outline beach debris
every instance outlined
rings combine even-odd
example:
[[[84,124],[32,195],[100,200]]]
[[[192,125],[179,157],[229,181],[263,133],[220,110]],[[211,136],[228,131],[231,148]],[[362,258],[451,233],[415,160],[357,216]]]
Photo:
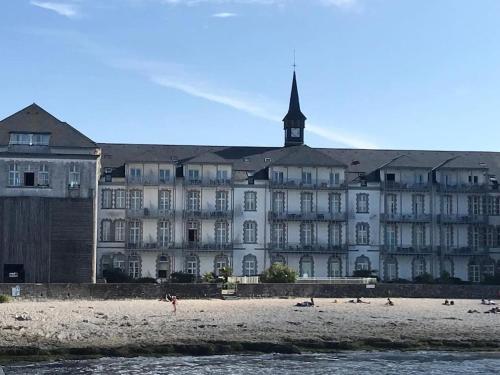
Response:
[[[287,321],[287,323],[297,326],[302,324],[301,322]]]
[[[29,321],[33,319],[28,315],[29,314],[24,313],[20,314],[16,314],[14,318],[18,321]]]
[[[125,314],[122,318],[122,320],[127,320],[130,318],[126,315]]]

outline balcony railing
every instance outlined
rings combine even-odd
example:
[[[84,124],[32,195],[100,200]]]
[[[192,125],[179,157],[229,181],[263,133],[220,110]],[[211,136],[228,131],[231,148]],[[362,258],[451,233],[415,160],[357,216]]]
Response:
[[[151,175],[146,176],[134,177],[128,176],[126,180],[129,185],[146,185],[150,186],[165,185],[171,185],[175,182],[173,178],[164,179],[166,178],[160,178],[157,176]]]
[[[440,223],[446,224],[450,223],[457,224],[486,224],[489,218],[485,215],[438,215],[438,219]]]
[[[153,208],[142,208],[140,209],[127,209],[127,217],[132,218],[173,218],[175,214],[173,210],[168,210]]]
[[[227,186],[231,186],[232,184],[232,180],[230,179],[191,179],[185,178],[184,181],[184,185],[187,186],[195,186],[210,187]]]
[[[385,213],[381,213],[380,216],[380,221],[384,222],[407,223],[421,223],[430,222],[432,217],[430,214],[399,214]]]
[[[457,184],[453,185],[443,184],[438,184],[438,190],[442,192],[457,193],[463,192],[464,193],[482,193],[491,190],[491,186],[487,184]]]
[[[406,255],[427,254],[431,254],[432,250],[431,246],[425,246],[403,245],[383,245],[381,247],[381,251],[386,253],[395,254]]]
[[[205,210],[198,210],[200,211],[192,210],[184,210],[183,215],[184,219],[203,219],[207,220],[214,219],[212,220],[223,219],[227,219],[232,218],[233,212],[232,210],[223,210],[207,209]]]
[[[278,243],[272,242],[267,244],[268,249],[276,252],[293,253],[347,253],[348,249],[347,244],[337,245],[333,245],[325,243],[313,244],[306,245],[299,243]]]
[[[188,241],[183,243],[183,250],[210,251],[231,251],[234,247],[232,242],[219,243],[215,242],[202,242],[192,241]]]
[[[268,214],[268,220],[271,221],[347,221],[347,213],[345,212],[334,213],[326,212],[316,213],[312,212],[308,213],[299,212],[277,212],[270,211]]]
[[[488,255],[489,251],[490,250],[486,247],[478,247],[476,248],[467,246],[465,247],[450,247],[442,246],[438,247],[439,251],[442,255],[459,256],[483,255]]]
[[[396,191],[429,191],[431,185],[427,183],[409,183],[399,182],[385,181],[382,185],[383,189],[387,190]]]
[[[277,189],[307,189],[330,190],[342,190],[347,188],[347,185],[345,183],[333,184],[326,180],[313,181],[310,183],[304,182],[301,180],[287,179],[289,180],[280,181],[270,180],[268,185],[272,188]]]
[[[173,248],[176,246],[173,242],[164,242],[166,243],[153,241],[151,242],[144,241],[140,241],[138,242],[131,242],[127,243],[127,249],[131,250],[140,251],[156,251]]]

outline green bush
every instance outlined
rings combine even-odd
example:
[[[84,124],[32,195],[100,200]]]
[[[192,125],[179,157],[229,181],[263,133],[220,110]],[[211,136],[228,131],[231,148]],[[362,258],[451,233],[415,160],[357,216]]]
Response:
[[[122,270],[118,268],[113,268],[115,269],[108,269],[103,271],[103,276],[106,280],[107,283],[128,283],[133,282],[133,279],[123,271]]]
[[[220,269],[220,277],[223,277],[225,282],[227,282],[228,278],[232,276],[233,272],[232,268],[228,267],[222,267],[224,268]]]
[[[170,275],[170,279],[172,283],[193,283],[195,280],[195,276],[192,274],[185,273],[181,272],[175,272]]]
[[[285,265],[278,263],[273,263],[271,267],[264,271],[259,280],[264,283],[293,283],[297,280],[297,275],[296,271],[292,269]]]
[[[377,273],[377,271],[375,270],[354,270],[353,273],[353,277],[369,278],[376,277],[375,273]]]
[[[7,303],[11,301],[11,298],[7,295],[0,295],[0,303]]]
[[[213,283],[217,280],[216,279],[214,272],[206,272],[202,277],[203,282],[212,283]]]

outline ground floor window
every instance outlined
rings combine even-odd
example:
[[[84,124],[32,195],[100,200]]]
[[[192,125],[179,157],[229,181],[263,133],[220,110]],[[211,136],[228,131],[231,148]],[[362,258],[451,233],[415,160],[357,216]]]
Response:
[[[119,269],[123,271],[125,271],[125,256],[122,254],[116,254],[113,258],[113,268],[115,269]]]
[[[272,258],[272,264],[279,264],[286,265],[286,260],[284,256],[282,255],[274,255]]]
[[[468,270],[469,272],[469,281],[477,283],[480,282],[480,265],[478,264],[469,264]]]
[[[442,274],[448,275],[450,277],[454,277],[454,270],[453,261],[450,259],[446,259],[443,261],[442,268]]]
[[[328,276],[331,277],[341,277],[341,260],[337,257],[330,257],[329,261],[328,262]]]
[[[217,277],[218,276],[221,274],[221,270],[228,267],[229,265],[229,261],[227,256],[222,255],[215,257],[214,266],[214,271]]]
[[[369,258],[363,255],[358,257],[357,256],[355,263],[355,270],[370,270],[370,262]]]
[[[170,261],[169,257],[165,255],[161,255],[158,259],[157,266],[157,277],[161,279],[166,279],[169,277],[170,273]]]
[[[186,273],[191,274],[197,276],[199,275],[199,264],[198,257],[193,255],[194,256],[189,256],[186,258],[185,265],[185,269]]]
[[[133,256],[129,258],[128,263],[128,270],[129,276],[135,279],[140,277],[140,258],[136,256]]]
[[[397,261],[394,259],[387,259],[385,262],[385,280],[388,281],[396,280],[398,278]]]
[[[242,268],[243,272],[243,276],[253,276],[257,275],[257,259],[254,255],[248,254],[243,259],[243,266]]]
[[[416,258],[413,261],[413,278],[415,278],[422,275],[426,272],[426,268],[425,261],[424,259]]]
[[[300,276],[303,277],[313,277],[314,275],[314,262],[312,257],[310,256],[303,256],[300,260]]]

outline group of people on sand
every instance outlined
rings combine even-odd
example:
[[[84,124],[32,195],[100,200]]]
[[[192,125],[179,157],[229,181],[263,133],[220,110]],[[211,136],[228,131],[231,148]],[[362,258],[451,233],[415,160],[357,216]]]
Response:
[[[500,313],[500,307],[496,306],[496,303],[492,300],[486,299],[482,299],[481,301],[481,305],[493,306],[492,308],[486,311],[483,312],[487,314],[491,313],[493,314]],[[468,313],[480,313],[479,311],[475,309],[476,310],[469,310]]]
[[[310,301],[299,302],[295,304],[295,307],[311,307],[315,306],[314,301],[314,300],[311,296]],[[360,304],[358,303],[365,304],[370,304],[370,302],[364,301],[359,297],[358,298],[345,301],[345,303],[351,303]],[[394,306],[394,302],[389,298],[387,298],[387,302],[384,304],[387,306]],[[334,303],[338,303],[337,299],[336,299],[332,302]]]

